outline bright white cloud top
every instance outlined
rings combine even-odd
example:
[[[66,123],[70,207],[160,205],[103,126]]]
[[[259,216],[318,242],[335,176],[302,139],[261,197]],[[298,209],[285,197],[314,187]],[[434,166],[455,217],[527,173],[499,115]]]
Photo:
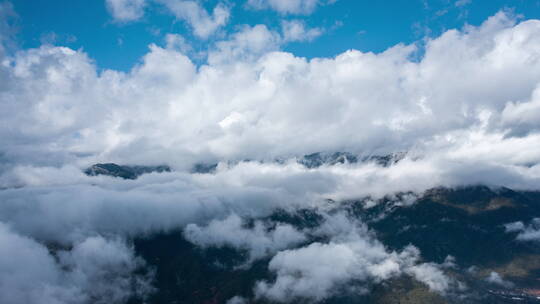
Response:
[[[170,162],[175,166],[190,160],[262,158],[296,155],[320,151],[389,152],[428,148],[432,150],[451,146],[453,157],[486,158],[510,164],[524,164],[538,162],[539,156],[533,149],[522,150],[519,146],[537,143],[538,90],[539,70],[538,51],[540,22],[531,20],[520,23],[500,12],[478,28],[470,27],[461,31],[451,30],[427,43],[424,56],[415,62],[416,46],[398,45],[381,54],[365,53],[352,50],[332,58],[306,60],[288,53],[271,51],[279,47],[279,35],[261,27],[245,28],[210,52],[214,63],[197,67],[180,51],[151,45],[141,64],[126,73],[109,70],[98,72],[86,54],[68,48],[47,46],[18,52],[15,56],[2,58],[2,120],[6,127],[2,129],[4,157],[11,159],[41,159],[43,163],[62,163],[82,159],[120,159],[125,162]],[[496,150],[487,152],[487,143]]]

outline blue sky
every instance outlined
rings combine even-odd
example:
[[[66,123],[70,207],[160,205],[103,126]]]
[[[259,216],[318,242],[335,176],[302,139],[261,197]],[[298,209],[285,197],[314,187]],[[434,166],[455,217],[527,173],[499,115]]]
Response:
[[[298,12],[285,12],[267,7],[248,5],[246,1],[222,1],[210,0],[197,2],[209,13],[219,2],[231,13],[225,24],[207,38],[197,37],[187,22],[174,16],[165,6],[157,1],[146,0],[141,17],[126,22],[115,19],[105,1],[87,0],[66,1],[52,0],[16,0],[12,3],[17,16],[15,23],[17,27],[17,44],[23,48],[37,47],[44,42],[84,50],[95,62],[99,68],[129,70],[148,50],[148,45],[152,43],[163,45],[166,33],[180,34],[195,50],[204,51],[211,47],[215,41],[222,40],[245,24],[251,25],[264,24],[270,29],[278,30],[284,20],[295,20],[303,22],[306,27],[319,29],[322,34],[309,41],[295,41],[281,45],[283,49],[304,57],[331,57],[351,48],[365,51],[380,52],[398,43],[412,43],[426,37],[433,37],[450,28],[461,28],[465,24],[479,25],[488,17],[500,10],[512,10],[524,19],[540,18],[540,0],[492,0],[488,1],[472,0],[468,1],[438,0],[407,0],[385,1],[339,0],[328,3],[321,0],[313,10]]]

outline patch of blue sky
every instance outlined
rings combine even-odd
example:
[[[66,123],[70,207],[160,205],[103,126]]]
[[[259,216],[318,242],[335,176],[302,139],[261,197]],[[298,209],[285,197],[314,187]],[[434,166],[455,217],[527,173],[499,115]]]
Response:
[[[287,14],[270,9],[256,9],[247,5],[245,1],[208,0],[197,2],[210,14],[219,2],[230,8],[230,16],[226,24],[207,38],[201,38],[193,33],[193,28],[186,22],[178,19],[163,5],[154,0],[148,0],[142,18],[128,22],[118,22],[113,19],[104,1],[92,0],[13,0],[12,4],[18,16],[16,21],[18,33],[16,40],[20,48],[34,48],[46,43],[85,50],[100,69],[113,69],[127,71],[139,62],[152,43],[164,46],[166,35],[170,33],[181,35],[193,49],[192,60],[199,64],[204,64],[204,58],[193,55],[211,48],[216,41],[226,39],[243,25],[265,24],[269,29],[280,32],[283,20],[300,20],[309,28],[316,28],[322,33],[311,40],[288,42],[281,49],[303,57],[332,57],[352,48],[365,52],[381,52],[399,43],[407,44],[418,43],[421,49],[422,41],[430,37],[434,37],[449,29],[462,27],[467,24],[477,25],[501,10],[510,10],[522,19],[540,19],[540,0],[402,0],[386,1],[340,0],[320,4],[311,13]]]

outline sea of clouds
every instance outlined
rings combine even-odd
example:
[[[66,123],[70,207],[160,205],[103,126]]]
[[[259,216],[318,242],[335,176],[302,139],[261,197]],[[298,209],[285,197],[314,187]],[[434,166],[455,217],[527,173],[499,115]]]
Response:
[[[462,287],[444,274],[445,266],[421,262],[421,252],[411,246],[400,252],[389,251],[363,223],[340,214],[326,214],[323,209],[328,198],[337,201],[369,196],[375,199],[398,192],[420,193],[434,187],[482,184],[540,191],[540,20],[519,21],[518,17],[501,11],[480,25],[451,30],[426,41],[423,47],[399,44],[379,54],[350,50],[331,58],[305,59],[279,50],[284,37],[262,25],[244,27],[207,51],[207,63],[197,66],[175,43],[172,35],[165,46],[149,45],[149,51],[131,71],[99,70],[84,51],[53,45],[9,51],[7,45],[12,37],[6,25],[0,23],[0,218],[0,303],[121,303],[138,291],[141,296],[153,292],[151,273],[141,274],[146,262],[137,256],[129,242],[134,237],[183,228],[186,239],[202,247],[228,246],[249,251],[249,262],[271,256],[269,269],[276,274],[276,281],[262,281],[253,286],[256,296],[284,302],[290,295],[318,301],[330,296],[334,288],[354,280],[366,285],[356,292],[367,292],[368,285],[407,273],[440,294]],[[364,156],[406,151],[405,159],[386,168],[370,161],[308,169],[295,161],[298,156],[319,151],[348,151]],[[320,207],[326,222],[318,229],[303,232],[284,224],[272,228],[262,221],[247,229],[242,221],[267,216],[277,209],[291,210]],[[104,176],[86,176],[81,170],[96,162],[147,165],[170,164],[174,172],[146,174],[133,181]],[[193,174],[189,169],[197,162],[220,163],[214,174]],[[329,242],[305,244],[308,235],[325,235]],[[525,235],[534,228],[519,226]],[[235,297],[231,302],[240,303],[244,299]],[[51,246],[62,248],[51,253]],[[3,5],[4,16],[10,7]]]

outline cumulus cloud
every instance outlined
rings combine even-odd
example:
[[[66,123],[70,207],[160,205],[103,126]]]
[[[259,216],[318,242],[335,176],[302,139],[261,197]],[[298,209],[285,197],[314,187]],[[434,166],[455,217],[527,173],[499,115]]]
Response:
[[[191,26],[195,35],[200,38],[206,39],[220,28],[226,24],[230,15],[230,10],[225,4],[219,3],[214,7],[211,14],[208,13],[204,7],[202,7],[200,3],[196,1],[158,0],[160,2],[165,5],[176,18],[185,22]]]
[[[294,41],[310,41],[316,38],[322,34],[322,30],[318,28],[312,28],[308,29],[302,21],[298,20],[292,20],[290,21],[283,21],[282,24],[283,39],[287,42]]]
[[[187,54],[192,51],[192,47],[191,46],[182,35],[174,34],[169,33],[165,35],[166,48],[170,49],[177,50],[185,54]]]
[[[0,227],[0,242],[2,245],[0,249],[2,253],[0,257],[0,285],[1,287],[0,298],[4,303],[38,303],[41,301],[46,301],[52,303],[62,303],[57,297],[71,297],[73,293],[69,289],[65,290],[60,286],[54,284],[60,280],[60,274],[53,257],[50,256],[46,248],[32,240],[13,233],[3,223]]]
[[[141,18],[144,14],[144,9],[146,5],[146,0],[106,0],[106,5],[108,10],[113,17],[115,21],[122,22],[128,22],[137,20]]]
[[[530,221],[531,222],[527,225],[520,221],[511,223],[505,225],[506,232],[513,233],[518,232],[516,239],[520,241],[540,241],[540,218],[535,218]]]
[[[121,240],[107,240],[102,237],[90,237],[79,243],[76,243],[72,250],[68,251],[59,251],[58,256],[63,269],[69,269],[69,282],[81,288],[87,293],[86,297],[94,303],[121,303],[125,302],[133,295],[144,297],[153,291],[153,287],[150,284],[151,277],[147,277],[142,275],[136,275],[135,272],[139,271],[145,267],[145,262],[134,255],[133,249],[129,247]]]
[[[201,227],[196,224],[188,224],[185,229],[184,234],[188,240],[202,247],[209,247],[213,246],[217,247],[228,246],[238,249],[247,250],[249,255],[248,263],[256,259],[270,255],[278,251],[306,241],[306,237],[300,232],[290,225],[286,224],[271,224],[275,227],[270,227],[266,224],[260,221],[255,221],[252,228],[244,227],[245,224],[238,215],[233,214],[222,220],[212,220],[206,227]]]
[[[143,261],[135,257],[132,249],[119,240],[107,240],[101,237],[92,237],[74,245],[70,251],[59,250],[57,257],[50,254],[46,247],[29,238],[16,233],[3,223],[0,223],[0,300],[4,303],[82,303],[122,303],[131,297],[136,296],[144,297],[153,291],[149,278],[142,275],[135,275],[134,272],[141,269],[144,265]]]
[[[405,274],[410,275],[419,281],[428,285],[431,290],[441,293],[448,291],[454,282],[443,273],[438,265],[430,263],[418,263],[420,257],[418,249],[413,246],[408,246],[401,252],[390,252],[370,234],[365,226],[354,223],[341,214],[337,214],[334,218],[330,217],[324,231],[328,232],[332,230],[332,237],[329,243],[316,242],[302,248],[286,250],[277,253],[270,262],[269,269],[277,274],[274,282],[260,281],[255,288],[256,296],[268,298],[274,301],[285,302],[292,302],[296,299],[306,299],[314,301],[320,301],[325,299],[344,288],[350,292],[361,294],[369,291],[370,285]]]
[[[120,160],[133,163],[167,162],[176,165],[197,161],[248,158],[255,159],[297,155],[319,151],[343,151],[381,153],[425,148],[429,150],[443,149],[442,153],[458,153],[465,158],[490,159],[489,166],[499,163],[506,166],[538,161],[539,154],[531,149],[519,150],[512,147],[538,144],[538,133],[532,129],[523,137],[523,126],[534,126],[535,96],[539,78],[536,60],[539,21],[531,20],[516,24],[501,12],[478,27],[469,27],[461,31],[451,30],[427,43],[425,55],[418,63],[408,58],[416,47],[399,45],[379,54],[348,51],[333,58],[317,58],[310,60],[279,51],[281,36],[262,25],[242,28],[228,39],[219,42],[209,52],[209,63],[198,68],[178,49],[152,46],[140,65],[126,73],[109,70],[99,73],[85,53],[67,48],[46,46],[20,52],[14,57],[5,58],[9,64],[1,66],[5,88],[2,92],[2,144],[5,158],[24,158],[35,163],[59,164],[84,159]],[[520,108],[529,103],[527,116],[519,116]]]
[[[156,0],[154,1],[161,4],[178,20],[184,21],[190,26],[193,31],[194,35],[202,39],[206,39],[213,34],[227,23],[230,16],[230,8],[223,3],[219,3],[209,12],[205,9],[199,1],[183,0],[179,1],[175,0]],[[107,9],[115,21],[123,23],[139,20],[143,17],[145,8],[148,4],[148,0],[105,0]]]
[[[519,102],[510,102],[506,104],[501,114],[501,122],[503,126],[510,127],[516,135],[523,135],[533,131],[537,131],[540,127],[540,87],[536,87],[534,91],[532,92],[531,97]]]
[[[424,263],[412,266],[405,269],[406,273],[411,275],[417,280],[427,285],[430,290],[443,294],[449,290],[455,282],[444,274],[439,265],[432,263]]]
[[[248,0],[247,3],[248,6],[257,9],[271,9],[276,11],[282,14],[311,14],[320,3],[320,0]]]
[[[254,26],[244,25],[239,31],[235,33],[227,40],[220,41],[216,43],[215,50],[209,51],[208,60],[209,64],[218,65],[228,63],[254,61],[261,57],[264,54],[279,50],[279,48],[282,42],[279,34],[269,29],[264,25],[259,24]],[[231,112],[231,114],[236,121],[242,114],[237,112]],[[226,128],[228,124],[223,125],[223,119],[220,126]],[[222,118],[226,121],[227,117]]]
[[[318,28],[307,28],[303,22],[298,20],[282,21],[282,34],[270,29],[265,25],[260,24],[253,26],[244,25],[240,27],[238,31],[232,34],[228,39],[217,42],[214,47],[210,49],[207,60],[210,65],[222,65],[227,63],[250,62],[255,62],[265,55],[279,50],[286,43],[298,41],[311,41],[322,34],[322,30]],[[227,128],[233,120],[235,121],[243,119],[243,114],[238,112],[231,112],[230,116],[225,117],[219,124],[223,128]]]
[[[490,274],[485,280],[490,283],[501,286],[506,288],[510,288],[514,286],[514,285],[512,282],[504,280],[497,272],[491,272]]]
[[[301,198],[295,196],[287,190],[274,189],[264,186],[264,182],[249,185],[237,180],[236,186],[222,179],[232,175],[208,179],[204,176],[191,176],[185,173],[172,173],[170,174],[157,174],[139,178],[135,183],[108,177],[97,178],[74,175],[68,184],[21,188],[0,191],[4,203],[1,207],[3,211],[0,219],[11,223],[14,230],[41,240],[70,244],[96,234],[133,236],[181,228],[189,223],[204,223],[233,211],[242,216],[266,216],[276,208],[292,208],[300,203]],[[64,170],[63,174],[69,174],[69,170]],[[36,211],[29,214],[28,209]]]

